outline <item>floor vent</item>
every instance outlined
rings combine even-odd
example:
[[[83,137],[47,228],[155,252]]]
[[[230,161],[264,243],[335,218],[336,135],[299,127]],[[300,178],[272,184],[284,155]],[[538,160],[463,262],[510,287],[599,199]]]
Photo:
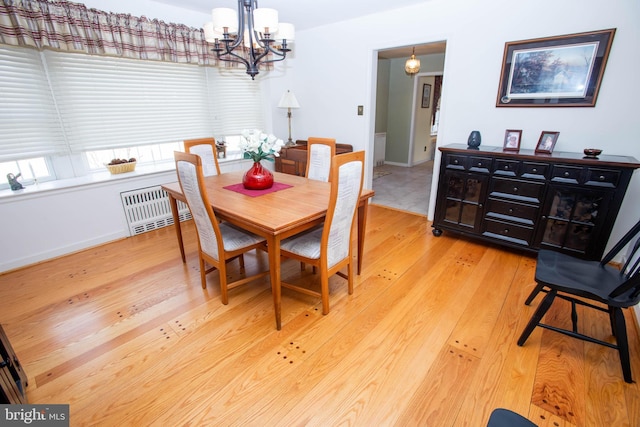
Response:
[[[168,194],[159,186],[154,186],[125,192],[121,193],[122,202],[131,236],[172,225],[174,223],[171,211]],[[179,218],[181,222],[192,218],[190,211],[185,203],[178,201],[178,206]]]

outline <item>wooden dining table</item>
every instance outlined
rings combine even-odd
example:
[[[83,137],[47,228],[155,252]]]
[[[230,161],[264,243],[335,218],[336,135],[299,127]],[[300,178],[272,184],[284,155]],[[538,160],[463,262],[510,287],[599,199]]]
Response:
[[[330,183],[313,180],[294,175],[274,172],[274,188],[285,187],[276,191],[269,190],[248,195],[230,188],[241,183],[244,171],[237,171],[206,177],[205,185],[208,196],[217,218],[264,237],[267,241],[271,284],[273,296],[277,330],[281,330],[281,289],[280,244],[281,240],[323,223],[328,208],[330,191]],[[358,206],[357,221],[357,273],[361,272],[368,201],[374,194],[373,190],[363,188]],[[183,262],[186,260],[178,211],[177,200],[187,203],[177,181],[161,186],[168,194],[178,242]]]

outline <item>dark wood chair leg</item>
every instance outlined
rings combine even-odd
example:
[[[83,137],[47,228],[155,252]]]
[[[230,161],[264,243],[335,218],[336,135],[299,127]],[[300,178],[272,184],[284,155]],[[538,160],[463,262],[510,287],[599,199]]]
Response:
[[[525,345],[524,344],[537,325],[538,325],[550,307],[557,294],[557,291],[553,290],[548,292],[523,331],[517,343],[519,347],[520,346]]]
[[[615,334],[624,378],[625,382],[629,383],[633,383],[631,372],[628,341],[626,329],[626,324],[623,313],[621,308],[617,307],[612,308],[613,313]]]
[[[544,285],[540,284],[537,284],[533,291],[531,293],[528,297],[526,301],[525,300],[525,305],[530,305],[533,300],[537,295],[543,289]]]
[[[615,317],[615,308],[611,307],[609,307],[609,313],[611,328],[612,334],[615,338],[616,334]]]

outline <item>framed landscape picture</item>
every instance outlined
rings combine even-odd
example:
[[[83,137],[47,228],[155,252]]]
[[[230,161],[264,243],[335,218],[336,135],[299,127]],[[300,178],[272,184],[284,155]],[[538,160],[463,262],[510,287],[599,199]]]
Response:
[[[505,46],[496,107],[591,107],[595,105],[600,86],[615,33],[615,29],[597,31],[513,42],[507,42]]]

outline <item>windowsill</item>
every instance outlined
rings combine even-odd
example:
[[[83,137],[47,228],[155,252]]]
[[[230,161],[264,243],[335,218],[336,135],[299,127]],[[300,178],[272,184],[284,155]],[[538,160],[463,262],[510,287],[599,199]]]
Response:
[[[29,185],[25,184],[23,189],[14,191],[9,189],[0,190],[0,201],[10,201],[20,197],[31,195],[36,195],[61,190],[66,190],[78,187],[113,183],[115,181],[149,177],[151,175],[172,172],[175,174],[175,163],[171,161],[148,165],[137,165],[135,171],[118,174],[111,174],[106,170],[79,177],[66,179],[48,181]],[[227,157],[218,159],[218,161],[221,166],[225,163],[231,163],[243,160],[241,154],[239,154],[233,153],[227,153]],[[173,176],[175,182],[178,178]]]

